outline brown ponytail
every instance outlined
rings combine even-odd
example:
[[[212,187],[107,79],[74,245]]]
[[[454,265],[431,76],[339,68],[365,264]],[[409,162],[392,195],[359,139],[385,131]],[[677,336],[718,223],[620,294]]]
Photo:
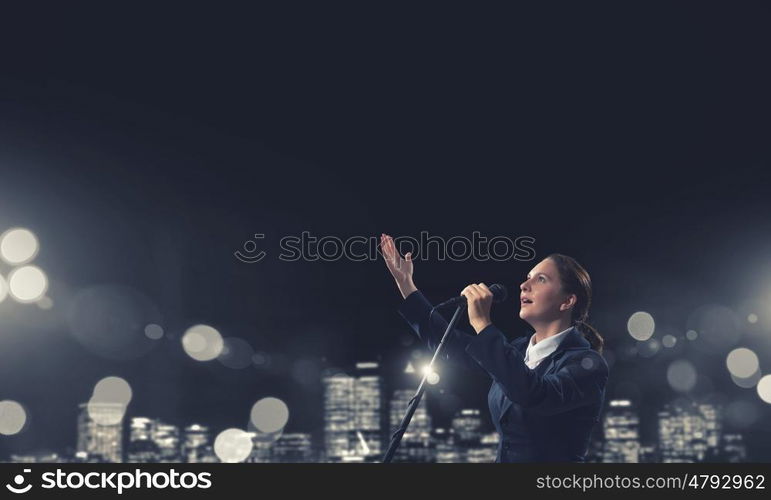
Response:
[[[562,254],[555,253],[548,256],[555,264],[558,270],[563,289],[567,294],[575,294],[577,299],[571,315],[572,322],[581,332],[594,350],[601,354],[604,346],[604,340],[597,330],[587,323],[592,295],[591,279],[587,271],[573,258]]]

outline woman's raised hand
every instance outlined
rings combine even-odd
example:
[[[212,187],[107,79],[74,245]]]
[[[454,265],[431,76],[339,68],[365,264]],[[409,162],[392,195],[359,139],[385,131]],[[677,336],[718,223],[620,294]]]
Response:
[[[394,278],[398,287],[404,298],[416,290],[413,280],[413,266],[411,252],[408,252],[403,259],[396,248],[392,237],[383,233],[381,237],[380,247],[387,267]]]

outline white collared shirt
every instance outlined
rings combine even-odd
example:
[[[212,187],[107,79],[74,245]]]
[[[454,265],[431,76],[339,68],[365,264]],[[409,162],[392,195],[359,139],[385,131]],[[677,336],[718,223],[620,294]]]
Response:
[[[554,352],[564,338],[567,332],[572,329],[572,326],[564,330],[537,343],[534,343],[535,339],[535,334],[532,335],[525,353],[524,361],[529,368],[534,369],[544,359]]]

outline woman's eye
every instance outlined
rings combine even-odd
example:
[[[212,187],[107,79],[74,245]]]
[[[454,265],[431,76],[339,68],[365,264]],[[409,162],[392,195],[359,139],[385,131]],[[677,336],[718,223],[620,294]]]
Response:
[[[542,282],[546,281],[545,280],[545,279],[542,275],[540,278],[539,276],[539,281]]]

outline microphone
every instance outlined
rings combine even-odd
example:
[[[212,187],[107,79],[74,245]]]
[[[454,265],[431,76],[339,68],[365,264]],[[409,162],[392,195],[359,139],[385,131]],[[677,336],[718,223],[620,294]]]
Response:
[[[499,303],[505,301],[507,297],[507,290],[503,285],[499,284],[493,284],[488,287],[493,294],[493,303]],[[435,306],[434,309],[448,306],[453,305],[466,304],[467,300],[466,297],[461,295],[457,297],[452,298]]]

